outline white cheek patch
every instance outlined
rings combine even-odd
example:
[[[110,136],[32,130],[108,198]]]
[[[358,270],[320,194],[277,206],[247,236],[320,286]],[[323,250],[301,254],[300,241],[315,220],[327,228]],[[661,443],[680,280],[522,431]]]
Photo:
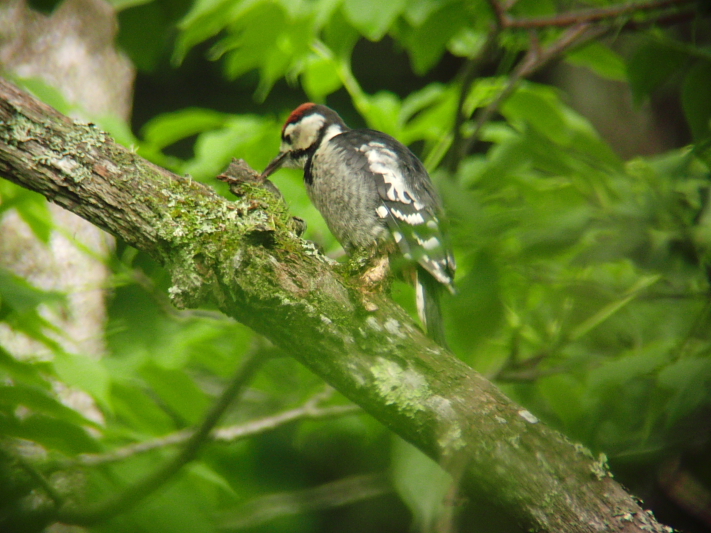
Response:
[[[295,128],[296,128],[296,124],[289,124],[287,125],[286,125],[282,133],[283,138],[284,137],[292,135]]]
[[[323,126],[325,119],[321,114],[312,114],[302,119],[298,122],[292,124],[288,124],[283,131],[282,137],[291,136],[291,143],[288,145],[290,149],[297,150],[303,150],[312,146],[318,138],[319,131]]]

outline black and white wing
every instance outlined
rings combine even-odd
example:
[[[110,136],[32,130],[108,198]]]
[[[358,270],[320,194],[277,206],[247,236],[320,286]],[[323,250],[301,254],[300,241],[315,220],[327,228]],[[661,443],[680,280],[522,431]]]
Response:
[[[367,169],[375,181],[381,201],[376,210],[377,216],[385,221],[387,226],[405,258],[416,261],[440,283],[454,293],[453,279],[455,268],[455,263],[441,226],[440,214],[441,210],[440,203],[429,177],[423,165],[411,151],[393,138],[382,133],[370,130],[354,130],[350,133],[368,132],[358,150],[363,153],[367,161]]]

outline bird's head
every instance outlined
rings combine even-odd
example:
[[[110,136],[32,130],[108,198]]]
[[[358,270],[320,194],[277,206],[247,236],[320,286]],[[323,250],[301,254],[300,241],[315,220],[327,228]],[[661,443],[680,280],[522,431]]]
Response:
[[[304,168],[308,159],[322,143],[341,133],[348,128],[336,112],[325,106],[312,103],[305,103],[296,108],[289,116],[282,129],[280,153],[275,159],[271,161],[262,174],[262,178],[266,178],[282,167],[289,168]]]

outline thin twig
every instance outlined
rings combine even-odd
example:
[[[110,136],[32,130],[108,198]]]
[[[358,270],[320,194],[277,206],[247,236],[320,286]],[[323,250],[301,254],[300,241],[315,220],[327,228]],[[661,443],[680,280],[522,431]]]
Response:
[[[461,152],[460,148],[463,141],[462,131],[462,126],[468,118],[464,112],[464,107],[471,88],[480,70],[480,65],[494,50],[499,33],[498,30],[490,33],[486,43],[482,47],[478,55],[467,59],[464,64],[460,72],[460,87],[453,131],[453,139],[447,162],[447,167],[453,176],[461,159]]]
[[[390,493],[394,490],[386,472],[362,475],[352,476],[305,490],[272,494],[255,498],[244,503],[236,509],[222,514],[219,520],[220,524],[220,529],[231,530],[250,528],[266,523],[276,518],[338,507]]]
[[[516,89],[521,81],[530,76],[554,59],[573,46],[578,46],[600,36],[609,30],[608,28],[586,24],[580,24],[567,30],[553,43],[546,48],[541,50],[536,46],[531,47],[509,78],[507,84],[492,102],[478,114],[472,133],[462,145],[462,149],[460,153],[460,159],[464,157],[472,148],[477,141],[482,129],[499,109],[503,103]]]
[[[581,24],[565,31],[558,40],[542,51],[536,46],[531,47],[511,75],[506,85],[494,100],[480,112],[475,123],[472,133],[463,144],[460,159],[470,151],[479,138],[482,129],[498,110],[501,105],[516,89],[521,81],[531,75],[572,46],[581,44],[602,35],[608,28],[594,27],[587,24]]]
[[[460,146],[458,153],[454,159],[459,162],[469,153],[478,140],[482,129],[499,109],[505,100],[515,91],[521,80],[527,78],[566,51],[603,35],[614,28],[609,25],[593,25],[594,22],[620,17],[641,11],[663,10],[675,6],[688,6],[695,4],[698,0],[655,0],[643,3],[619,5],[613,7],[596,9],[532,19],[514,19],[507,14],[507,9],[511,6],[504,6],[497,0],[488,0],[497,20],[497,28],[538,29],[548,27],[561,27],[570,26],[559,38],[545,49],[540,50],[534,41],[524,57],[512,74],[497,98],[479,113],[475,122],[472,133]],[[628,21],[616,30],[635,29],[645,25],[664,22],[675,23],[688,20],[694,13],[687,11],[670,14],[666,12],[653,19],[641,22]],[[532,33],[532,40],[536,39],[538,34]]]
[[[319,407],[313,403],[314,397],[303,405],[277,414],[242,424],[233,425],[214,429],[208,438],[215,441],[232,442],[258,435],[278,428],[289,423],[302,420],[320,420],[358,413],[362,410],[356,405],[339,405],[324,407]],[[179,431],[154,439],[130,445],[102,454],[81,454],[76,459],[61,465],[63,468],[75,466],[93,466],[120,461],[157,449],[184,443],[193,435],[193,430],[188,429]]]
[[[600,22],[604,20],[618,18],[643,11],[656,11],[665,10],[673,7],[696,3],[698,0],[654,0],[647,2],[624,4],[609,7],[592,9],[559,14],[554,16],[519,19],[511,17],[497,0],[489,0],[500,27],[504,29],[510,28],[525,29],[572,26],[582,23]]]
[[[502,6],[500,2],[496,0],[487,0],[496,18],[497,26],[500,30],[508,26],[507,25],[509,18],[506,12],[506,7]]]
[[[56,517],[58,521],[69,524],[82,525],[90,525],[105,520],[125,511],[138,503],[164,484],[184,466],[195,458],[200,448],[204,444],[215,425],[235,398],[241,392],[265,359],[259,350],[247,355],[227,387],[207,414],[197,429],[190,435],[181,451],[172,459],[147,476],[128,487],[118,494],[94,505],[83,508],[59,508]]]
[[[52,486],[47,478],[45,478],[43,474],[37,470],[35,466],[28,462],[23,458],[18,456],[13,458],[18,464],[18,465],[25,470],[42,489],[53,502],[56,508],[64,505],[64,497]]]

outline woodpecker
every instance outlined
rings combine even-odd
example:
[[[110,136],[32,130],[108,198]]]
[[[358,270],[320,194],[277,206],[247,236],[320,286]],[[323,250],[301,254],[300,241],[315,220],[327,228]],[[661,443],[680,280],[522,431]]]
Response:
[[[442,346],[446,346],[439,302],[440,291],[443,287],[454,293],[453,281],[456,265],[443,230],[441,203],[428,174],[420,160],[405,146],[391,136],[375,130],[349,128],[335,111],[323,105],[304,103],[291,113],[282,129],[280,151],[261,175],[265,179],[281,167],[303,169],[306,190],[311,200],[322,215],[332,233],[349,254],[358,250],[375,251],[388,249],[388,243],[396,243],[390,249],[415,268],[414,280],[418,313],[428,335]]]

